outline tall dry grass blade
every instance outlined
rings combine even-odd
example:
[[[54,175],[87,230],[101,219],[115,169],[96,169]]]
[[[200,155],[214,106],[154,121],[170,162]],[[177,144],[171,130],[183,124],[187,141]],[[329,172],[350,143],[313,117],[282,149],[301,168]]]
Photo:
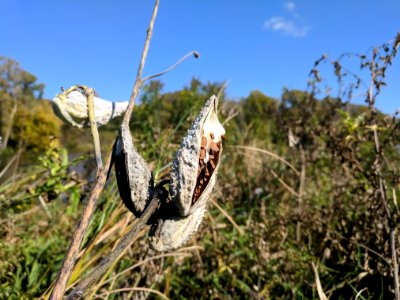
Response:
[[[366,286],[365,288],[364,288],[358,292],[355,298],[355,300],[356,300],[361,296],[362,292],[368,289]]]
[[[299,197],[299,194],[288,184],[281,178],[280,179],[279,175],[270,168],[268,168],[268,169],[273,176],[277,179],[279,183],[289,191],[293,196],[298,197]],[[260,160],[256,159],[245,152],[240,152],[240,154],[250,158],[254,161],[258,162],[261,165],[263,162]]]
[[[220,210],[220,211],[228,220],[236,229],[239,233],[240,235],[244,235],[245,233],[244,231],[234,220],[217,202],[212,198],[210,198],[210,202],[217,208]]]
[[[262,153],[266,154],[282,162],[289,167],[299,176],[300,174],[300,172],[291,164],[286,160],[280,156],[274,153],[267,150],[258,148],[257,147],[247,146],[234,145],[230,146],[225,146],[225,148],[231,148],[244,149]]]
[[[0,179],[14,163],[16,161],[19,159],[23,151],[22,150],[21,148],[10,160],[0,173]]]
[[[109,296],[110,294],[123,292],[136,291],[141,291],[153,293],[161,297],[162,299],[169,300],[169,298],[162,293],[156,290],[148,288],[137,287],[133,287],[131,288],[124,288],[112,290],[102,294],[95,296],[95,298],[101,298],[101,299],[106,296]]]
[[[318,297],[319,295],[320,300],[328,300],[328,299],[324,292],[321,284],[317,267],[314,263],[315,262],[312,262],[312,266],[314,271],[315,278],[315,282],[317,287]]]
[[[168,257],[174,257],[178,256],[185,257],[190,257],[193,255],[192,254],[184,252],[180,252],[176,251],[176,252],[162,254],[150,257],[147,258],[118,273],[102,283],[102,285],[106,284],[125,274],[134,269],[139,267],[148,262],[154,260],[161,258]]]

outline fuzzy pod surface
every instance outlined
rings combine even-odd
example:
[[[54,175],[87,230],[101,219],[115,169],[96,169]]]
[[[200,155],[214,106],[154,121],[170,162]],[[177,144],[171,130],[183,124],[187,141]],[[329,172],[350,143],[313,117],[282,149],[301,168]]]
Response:
[[[125,205],[136,217],[140,217],[152,198],[154,181],[150,170],[147,164],[138,152],[133,144],[132,136],[128,127],[122,124],[117,140],[114,157],[114,160],[116,176],[119,193]]]
[[[52,103],[52,107],[54,112],[60,119],[69,124],[79,128],[88,127],[90,126],[89,118],[88,115],[87,100],[86,96],[81,92],[77,90],[69,92],[66,91],[55,96]],[[123,114],[126,110],[129,102],[113,102],[102,99],[98,97],[93,97],[95,121],[98,127],[106,124],[114,118]]]
[[[218,98],[214,95],[207,101],[184,138],[174,160],[170,176],[170,191],[172,199],[178,209],[180,215],[187,216],[191,214],[200,207],[204,207],[211,193],[216,181],[216,176],[220,161],[220,156],[222,152],[222,140],[225,134],[225,130],[219,121],[217,114]]]
[[[160,218],[157,223],[152,226],[150,233],[149,239],[150,245],[154,250],[159,251],[169,251],[178,248],[188,241],[191,236],[197,231],[201,223],[205,213],[205,205],[199,207],[191,214],[185,217],[179,215],[165,219]]]

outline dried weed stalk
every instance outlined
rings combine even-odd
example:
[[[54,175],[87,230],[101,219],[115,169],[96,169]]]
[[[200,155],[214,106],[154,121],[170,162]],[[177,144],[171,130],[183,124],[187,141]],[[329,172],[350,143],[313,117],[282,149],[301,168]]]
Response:
[[[156,0],[148,29],[143,51],[129,103],[119,104],[117,114],[125,113],[118,136],[103,168],[97,126],[101,126],[116,116],[114,107],[109,109],[106,102],[98,98],[94,99],[94,90],[83,86],[76,86],[56,97],[55,110],[56,114],[69,123],[75,126],[81,127],[86,125],[88,118],[92,133],[98,170],[95,183],[83,212],[51,294],[50,299],[62,299],[79,253],[79,249],[96,206],[97,200],[104,187],[113,162],[115,162],[119,192],[125,204],[139,219],[130,231],[124,235],[114,250],[99,263],[73,290],[68,299],[80,299],[94,282],[99,279],[124,252],[147,223],[155,222],[150,219],[162,203],[167,203],[168,193],[164,186],[165,182],[160,183],[154,187],[151,173],[144,160],[136,150],[134,146],[129,128],[129,124],[137,95],[144,82],[167,73],[190,56],[199,57],[198,52],[192,51],[166,70],[162,72],[142,79],[142,74],[148,51],[160,0]],[[202,119],[199,129],[206,138],[204,145],[202,138],[197,154],[202,159],[201,170],[193,188],[193,199],[188,203],[190,207],[197,202],[204,203],[199,209],[191,210],[192,214],[187,214],[182,217],[191,220],[200,213],[204,213],[205,201],[201,201],[201,197],[211,191],[213,184],[206,184],[202,182],[215,182],[215,178],[219,155],[221,148],[221,137],[224,133],[223,128],[216,130],[202,125],[209,125],[211,119],[215,123],[217,99],[211,98],[203,111],[207,122]],[[197,217],[195,226],[185,234],[178,242],[174,241],[173,249],[179,246],[198,228],[201,217]],[[87,99],[87,107],[81,103],[82,93]],[[162,227],[164,231],[169,220],[162,220]],[[187,229],[181,221],[178,228]],[[161,250],[168,250],[172,247],[157,247]],[[158,219],[157,223],[160,229],[161,219]],[[168,217],[168,213],[163,214],[162,218]],[[165,210],[170,211],[169,204]],[[151,219],[155,220],[159,217],[155,216]],[[196,179],[197,171],[193,175]]]

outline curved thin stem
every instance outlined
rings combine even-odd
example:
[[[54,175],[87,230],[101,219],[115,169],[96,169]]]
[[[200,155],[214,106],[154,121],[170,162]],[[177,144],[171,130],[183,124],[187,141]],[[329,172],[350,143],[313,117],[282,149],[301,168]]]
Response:
[[[156,290],[148,288],[138,287],[133,287],[131,288],[122,288],[114,290],[108,291],[102,294],[97,296],[96,298],[103,298],[104,296],[108,296],[113,293],[125,292],[134,291],[142,291],[156,294],[162,298],[166,300],[169,300],[169,298],[162,293]]]
[[[100,284],[102,285],[106,284],[114,280],[118,277],[129,272],[130,271],[143,265],[150,261],[166,257],[174,257],[179,256],[184,257],[188,257],[193,256],[189,253],[183,252],[173,252],[171,253],[164,253],[162,254],[149,257],[135,264],[115,275],[112,278],[108,279]]]
[[[282,162],[292,169],[299,177],[300,173],[291,163],[290,165],[290,163],[280,156],[274,153],[267,150],[249,146],[242,146],[234,145],[232,146],[226,146],[223,148],[232,148],[245,149],[262,153],[266,154]]]
[[[179,60],[173,65],[167,69],[162,72],[152,75],[145,77],[142,81],[143,83],[149,80],[163,75],[169,72],[175,68],[182,62],[188,58],[192,56],[193,56],[197,59],[200,56],[198,52],[194,51],[191,51],[191,52],[187,54]]]

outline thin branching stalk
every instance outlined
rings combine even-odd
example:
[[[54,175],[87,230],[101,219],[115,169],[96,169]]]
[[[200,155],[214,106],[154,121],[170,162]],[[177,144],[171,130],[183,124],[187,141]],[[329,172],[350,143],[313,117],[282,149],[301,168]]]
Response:
[[[378,134],[378,125],[376,119],[375,99],[374,90],[376,79],[376,72],[377,72],[374,59],[377,52],[374,48],[374,54],[370,64],[371,76],[371,81],[367,95],[367,100],[371,114],[371,127],[373,132],[373,136],[375,148],[376,158],[374,163],[375,167],[375,172],[378,180],[379,188],[379,193],[386,216],[387,221],[389,226],[390,234],[389,240],[390,246],[392,269],[394,284],[395,299],[400,300],[399,272],[395,240],[395,225],[387,200],[386,185],[382,175],[382,167],[383,155]]]
[[[70,277],[79,253],[79,249],[89,224],[97,203],[97,200],[104,187],[111,164],[114,148],[112,149],[105,167],[102,171],[98,173],[94,187],[90,195],[88,202],[83,211],[77,228],[74,233],[70,246],[68,250],[50,298],[52,300],[62,299],[65,293],[67,283]],[[133,90],[131,95],[129,104],[123,120],[124,125],[129,126],[129,123],[137,95],[142,84],[141,77],[148,51],[155,20],[157,13],[159,4],[159,0],[156,0],[148,29],[144,47]]]

